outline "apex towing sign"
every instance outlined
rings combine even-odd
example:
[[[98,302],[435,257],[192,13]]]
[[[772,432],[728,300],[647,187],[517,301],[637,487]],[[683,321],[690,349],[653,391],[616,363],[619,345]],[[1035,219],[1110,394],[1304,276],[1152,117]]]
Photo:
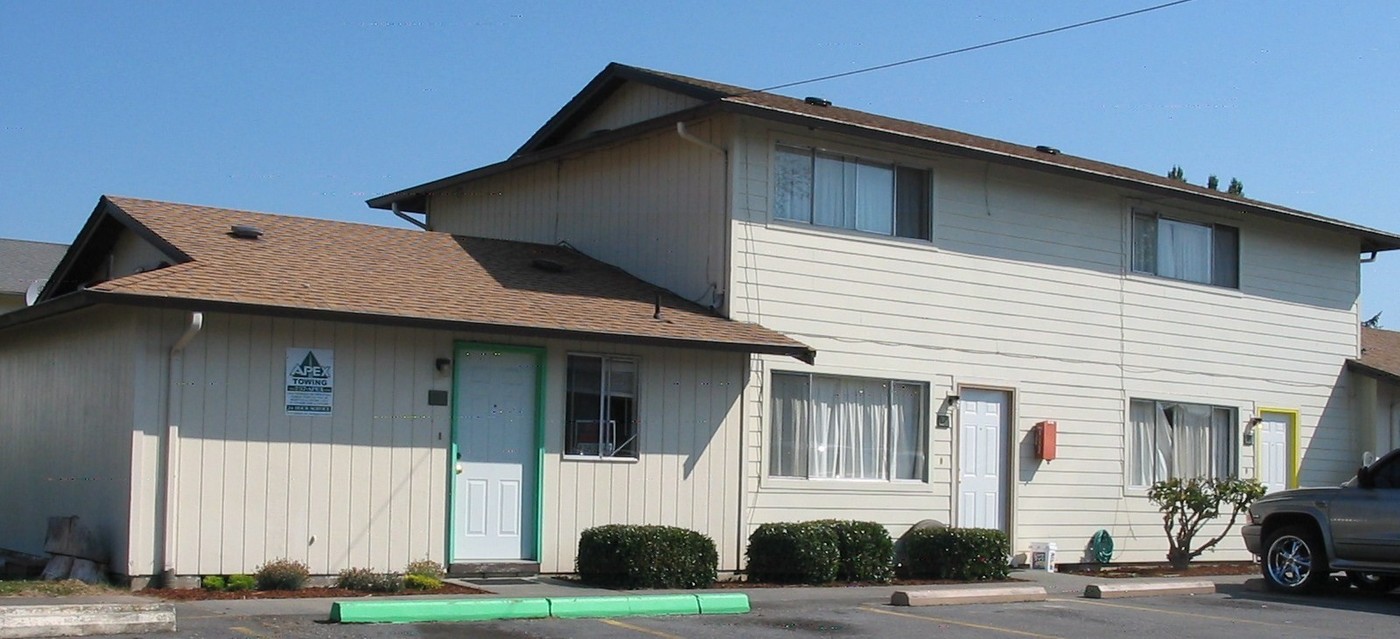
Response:
[[[333,373],[333,349],[288,348],[286,352],[286,383],[285,410],[287,415],[330,415],[332,411],[334,378]]]

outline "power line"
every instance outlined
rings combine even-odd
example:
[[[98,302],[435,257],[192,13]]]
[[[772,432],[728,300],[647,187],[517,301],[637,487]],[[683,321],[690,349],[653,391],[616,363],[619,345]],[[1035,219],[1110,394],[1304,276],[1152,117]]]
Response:
[[[1125,18],[1188,3],[1195,0],[1176,0],[1163,4],[1050,29],[928,55],[805,80],[776,85],[739,94],[744,95],[748,93],[765,92],[876,71],[996,46]]]

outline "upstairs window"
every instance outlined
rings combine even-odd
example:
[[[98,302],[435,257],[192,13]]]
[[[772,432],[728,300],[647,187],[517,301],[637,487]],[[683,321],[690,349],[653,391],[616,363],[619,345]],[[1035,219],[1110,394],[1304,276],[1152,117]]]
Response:
[[[1128,457],[1129,485],[1133,487],[1149,487],[1155,482],[1173,478],[1228,478],[1236,475],[1235,411],[1228,407],[1137,399],[1130,401],[1130,420]]]
[[[569,355],[568,360],[567,383],[565,455],[604,458],[637,458],[637,413],[636,393],[637,381],[637,366],[634,360],[621,358],[579,355]]]
[[[778,146],[776,151],[775,190],[773,215],[777,219],[907,238],[930,240],[930,173],[925,170],[872,161],[805,148]]]
[[[1133,217],[1133,271],[1175,279],[1232,288],[1239,287],[1239,232],[1237,228],[1225,225],[1188,222],[1163,217],[1149,213],[1135,213]]]

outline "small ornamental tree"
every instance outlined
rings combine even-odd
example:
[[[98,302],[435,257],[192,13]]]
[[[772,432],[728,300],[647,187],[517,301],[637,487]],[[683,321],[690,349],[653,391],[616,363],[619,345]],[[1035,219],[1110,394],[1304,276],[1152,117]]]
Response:
[[[1232,177],[1227,189],[1228,194],[1239,196],[1243,196],[1243,183],[1239,180]]]
[[[1148,492],[1148,498],[1163,514],[1163,524],[1170,545],[1166,560],[1176,569],[1186,568],[1189,562],[1217,544],[1226,537],[1238,519],[1238,515],[1265,492],[1265,487],[1256,479],[1185,479],[1176,478],[1153,483]],[[1230,518],[1224,529],[1216,536],[1197,547],[1192,547],[1195,538],[1209,522],[1221,514],[1223,506],[1230,509]]]
[[[1186,182],[1184,171],[1179,165],[1175,165],[1167,172],[1167,178],[1171,180],[1182,182]]]
[[[1219,190],[1219,180],[1218,176],[1212,174],[1208,176],[1206,187],[1212,190]]]

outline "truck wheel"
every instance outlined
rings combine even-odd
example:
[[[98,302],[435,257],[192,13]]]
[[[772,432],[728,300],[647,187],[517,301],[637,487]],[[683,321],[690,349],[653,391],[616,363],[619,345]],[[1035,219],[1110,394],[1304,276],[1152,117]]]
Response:
[[[1372,573],[1348,571],[1347,576],[1351,583],[1363,591],[1382,593],[1388,592],[1400,586],[1400,578]]]
[[[1271,590],[1290,593],[1315,591],[1327,582],[1330,572],[1326,555],[1319,536],[1308,526],[1284,526],[1268,536],[1265,546],[1266,550],[1261,565],[1265,583]]]

